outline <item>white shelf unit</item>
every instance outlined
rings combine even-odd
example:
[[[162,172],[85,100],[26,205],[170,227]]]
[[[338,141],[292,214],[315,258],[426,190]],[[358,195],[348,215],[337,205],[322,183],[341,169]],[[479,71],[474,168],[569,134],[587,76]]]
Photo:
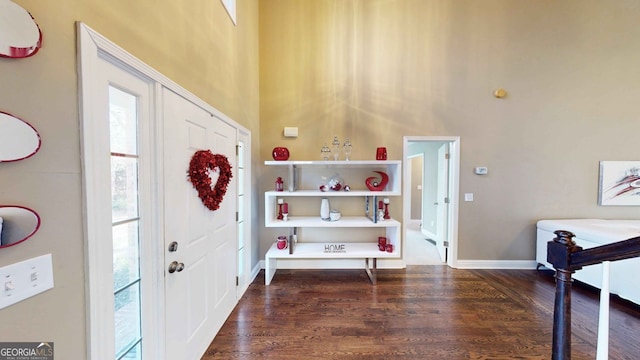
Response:
[[[364,259],[364,268],[372,282],[376,284],[376,269],[377,259],[400,259],[401,243],[401,223],[393,218],[375,222],[365,215],[365,199],[369,198],[371,206],[384,198],[401,196],[401,161],[397,160],[374,161],[265,161],[265,165],[283,167],[287,172],[287,191],[265,191],[265,226],[273,228],[290,228],[290,247],[285,250],[277,249],[274,243],[265,255],[265,284],[269,285],[277,269],[277,259]],[[351,201],[362,201],[362,214],[345,214],[337,221],[322,221],[319,216],[290,216],[287,221],[277,219],[277,198],[300,198],[319,199],[324,197],[331,198],[347,198]],[[306,179],[304,172],[335,172],[358,169],[369,176],[381,177],[373,171],[383,171],[389,175],[389,182],[383,191],[369,191],[364,184],[364,178],[357,177],[359,188],[348,191],[321,191],[317,189],[311,189],[313,182]],[[379,251],[376,237],[372,242],[350,242],[338,237],[324,243],[306,242],[297,236],[299,228],[322,228],[326,229],[357,228],[380,229],[379,236],[386,236],[389,243],[393,244],[393,252]],[[345,246],[345,252],[324,252],[327,244],[340,244]]]

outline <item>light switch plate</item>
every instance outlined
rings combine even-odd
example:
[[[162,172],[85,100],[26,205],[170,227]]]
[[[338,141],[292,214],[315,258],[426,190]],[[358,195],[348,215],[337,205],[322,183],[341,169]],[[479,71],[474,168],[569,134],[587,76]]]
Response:
[[[0,268],[0,309],[7,307],[28,298],[50,289],[54,286],[53,279],[52,258],[51,254],[46,254],[41,256],[5,266]]]
[[[464,196],[464,201],[468,202],[472,202],[474,199],[474,194],[472,193],[465,193]]]

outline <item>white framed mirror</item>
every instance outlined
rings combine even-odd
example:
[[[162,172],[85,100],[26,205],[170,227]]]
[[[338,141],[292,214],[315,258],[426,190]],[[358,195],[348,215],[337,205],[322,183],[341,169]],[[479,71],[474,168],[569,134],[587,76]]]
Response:
[[[24,58],[34,55],[42,47],[42,33],[31,14],[19,5],[9,0],[0,0],[0,57],[19,58]]]
[[[0,205],[0,248],[16,245],[26,240],[36,233],[40,226],[40,216],[33,210],[25,207],[14,205]]]
[[[41,144],[41,140],[39,135],[35,128],[28,123],[6,112],[0,111],[0,162],[8,162],[21,160],[29,157],[35,154],[40,148]]]

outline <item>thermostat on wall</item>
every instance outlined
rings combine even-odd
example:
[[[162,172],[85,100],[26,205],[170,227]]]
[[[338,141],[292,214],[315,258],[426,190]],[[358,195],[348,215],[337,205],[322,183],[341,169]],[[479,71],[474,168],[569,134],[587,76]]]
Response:
[[[488,172],[488,168],[486,167],[475,167],[474,169],[474,173],[478,175],[486,175]]]

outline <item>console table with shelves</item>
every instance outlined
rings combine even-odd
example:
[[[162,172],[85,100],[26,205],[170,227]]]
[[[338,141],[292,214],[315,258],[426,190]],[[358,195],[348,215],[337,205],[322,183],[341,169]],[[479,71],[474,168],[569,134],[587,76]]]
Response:
[[[376,216],[377,203],[384,198],[401,196],[401,160],[370,161],[265,161],[265,165],[276,167],[287,173],[286,191],[265,191],[265,227],[289,229],[289,249],[278,249],[274,243],[265,255],[265,284],[270,285],[278,266],[278,259],[286,260],[337,259],[364,259],[364,269],[372,283],[376,284],[377,259],[399,259],[401,250],[401,223],[393,218],[377,221]],[[360,213],[344,213],[338,221],[326,221],[321,219],[318,211],[308,214],[298,212],[290,213],[286,221],[278,219],[277,199],[293,199],[307,203],[324,197],[348,202],[361,201]],[[387,242],[393,245],[393,252],[379,251],[376,235],[362,241],[347,240],[340,230],[345,228],[360,229],[369,229],[387,238]],[[335,173],[344,176],[345,183],[351,187],[351,191],[319,191],[319,173],[328,176]],[[301,228],[337,231],[337,235],[327,241],[319,242],[309,242],[298,235]],[[383,191],[370,191],[364,184],[365,178],[370,176],[381,177],[373,171],[384,171],[389,177],[389,182]]]

